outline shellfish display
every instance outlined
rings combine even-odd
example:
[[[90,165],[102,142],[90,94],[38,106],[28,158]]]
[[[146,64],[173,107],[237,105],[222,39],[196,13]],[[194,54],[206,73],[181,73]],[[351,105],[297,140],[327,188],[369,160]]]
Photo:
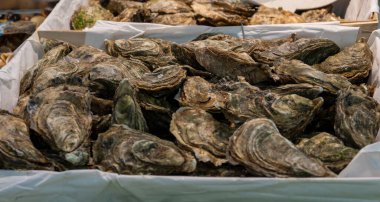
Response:
[[[170,25],[197,25],[220,26],[271,24],[300,23],[325,22],[332,21],[344,21],[340,17],[331,12],[331,9],[322,8],[304,11],[300,14],[290,12],[280,8],[270,8],[263,5],[261,6],[252,5],[249,1],[223,0],[143,0],[92,0],[89,5],[80,7],[73,15],[71,19],[71,29],[82,29],[93,26],[97,20],[110,20],[120,22],[133,22],[156,23]]]
[[[12,114],[0,110],[0,168],[59,170],[93,168],[108,172],[132,175],[155,175],[291,177],[334,177],[347,166],[361,148],[374,142],[380,126],[380,104],[370,96],[371,87],[364,84],[371,69],[373,57],[367,46],[361,41],[341,50],[333,41],[320,38],[316,39],[291,37],[269,40],[237,38],[226,34],[208,33],[199,36],[191,41],[180,44],[159,39],[139,38],[112,40],[105,40],[105,51],[89,46],[74,46],[62,42],[46,41],[45,56],[34,66],[28,70],[21,82],[19,101]],[[163,16],[175,15],[177,10],[186,15],[196,10],[193,20],[202,20],[212,25],[226,24],[226,18],[243,16],[248,21],[251,11],[241,5],[215,1],[171,1],[178,9],[162,8],[167,3],[157,0],[145,3],[111,0],[105,7],[115,14],[124,12],[122,7],[135,6],[140,15]],[[211,13],[204,13],[202,7],[213,8]],[[219,15],[217,20],[207,14]],[[149,12],[139,11],[148,8]]]

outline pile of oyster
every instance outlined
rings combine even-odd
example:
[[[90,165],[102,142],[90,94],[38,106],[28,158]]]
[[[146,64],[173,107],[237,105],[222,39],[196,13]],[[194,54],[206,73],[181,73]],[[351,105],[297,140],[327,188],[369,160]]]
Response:
[[[374,142],[380,123],[380,106],[371,96],[372,88],[364,84],[370,74],[373,58],[367,44],[360,41],[342,50],[331,40],[318,38],[298,38],[294,35],[288,38],[272,40],[243,39],[221,34],[204,34],[182,45],[158,39],[138,38],[126,40],[106,40],[106,52],[89,46],[76,47],[62,42],[45,40],[45,56],[25,74],[20,86],[20,99],[12,114],[0,111],[0,167],[7,169],[37,169],[58,170],[92,168],[124,174],[135,174],[219,176],[318,177],[334,176],[346,166],[361,148]]]
[[[140,22],[155,23],[171,25],[197,25],[221,26],[242,25],[294,23],[334,21],[340,21],[341,19],[329,10],[325,8],[306,11],[301,14],[297,14],[278,8],[270,8],[263,6],[258,7],[242,1],[230,0],[143,0],[91,0],[89,6],[79,8],[72,17],[71,22],[72,29],[82,29],[93,26],[97,20],[109,20],[121,22]]]

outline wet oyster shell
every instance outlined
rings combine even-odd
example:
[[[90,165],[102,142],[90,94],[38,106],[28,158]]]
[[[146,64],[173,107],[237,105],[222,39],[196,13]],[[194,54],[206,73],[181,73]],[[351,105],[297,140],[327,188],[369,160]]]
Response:
[[[186,77],[186,70],[180,66],[176,65],[172,65],[170,66],[161,67],[155,70],[151,73],[147,73],[143,75],[140,79],[133,79],[130,81],[133,86],[140,90],[147,92],[158,94],[166,94],[167,92],[171,92],[179,88],[179,87],[184,81]]]
[[[136,98],[136,92],[132,85],[129,83],[128,79],[124,79],[120,84],[117,90],[115,95],[113,111],[112,118],[112,122],[115,124],[123,124],[133,129],[147,132],[148,130],[147,124],[144,117]]]
[[[159,139],[159,138],[152,135],[128,128],[127,126],[121,125],[114,125],[109,130],[104,133],[100,134],[93,148],[94,160],[95,164],[102,170],[116,172],[122,174],[151,174],[162,175],[176,173],[184,173],[193,172],[196,167],[196,162],[194,158],[190,153],[180,149],[171,142]]]
[[[112,12],[115,16],[117,15],[121,15],[122,12],[127,10],[134,9],[142,9],[144,4],[145,3],[135,1],[123,0],[101,0],[100,2],[103,7]]]
[[[54,170],[53,163],[49,160],[39,151],[34,147],[30,139],[29,134],[29,130],[27,125],[22,119],[7,112],[0,109],[0,169],[23,169],[46,170]]]
[[[231,136],[228,148],[228,157],[231,162],[240,164],[244,166],[256,175],[271,177],[307,177],[311,176],[320,177],[331,177],[336,175],[323,165],[320,161],[307,156],[288,140],[280,134],[273,121],[263,118],[258,119],[253,119],[245,123],[234,132],[233,136]]]
[[[224,105],[224,98],[222,94],[217,93],[213,91],[214,85],[208,82],[204,79],[200,77],[196,76],[197,77],[187,77],[187,78],[179,94],[178,100],[182,106],[187,106],[199,108],[208,111],[216,111],[221,109]]]
[[[257,11],[251,18],[249,23],[250,25],[265,24],[278,24],[299,23],[304,23],[305,19],[302,17],[294,13],[284,10],[281,8],[271,8],[264,6],[260,6]]]
[[[43,58],[38,61],[33,67],[29,69],[23,77],[20,84],[20,94],[23,94],[30,89],[33,85],[35,78],[40,72],[44,71],[45,67],[51,65],[55,63],[66,55],[70,53],[71,49],[71,46],[65,43],[64,43],[53,48],[47,52],[46,53],[43,57]]]
[[[65,154],[75,152],[85,143],[90,135],[92,118],[90,110],[90,95],[87,89],[82,87],[61,85],[61,86],[48,88],[31,97],[27,107],[27,112],[30,122],[30,128],[36,132],[51,148],[54,151]],[[87,152],[84,156],[90,156]],[[88,161],[88,159],[83,159],[83,161]],[[84,164],[88,162],[83,162],[79,164]]]
[[[178,142],[185,147],[193,152],[198,160],[204,162],[212,162],[215,166],[219,166],[227,161],[226,156],[226,150],[229,138],[233,132],[228,126],[215,120],[212,115],[201,109],[186,107],[182,107],[173,114],[170,129],[171,133],[175,136]]]
[[[193,13],[176,13],[172,14],[162,14],[157,16],[152,19],[152,23],[162,24],[171,25],[196,25],[196,21]]]
[[[301,150],[306,154],[312,157],[316,158],[320,160],[330,169],[337,173],[338,173],[346,167],[358,152],[358,150],[345,146],[341,140],[332,135],[328,133],[323,132],[316,135],[310,138],[304,138],[297,144],[297,148]]]
[[[269,80],[269,67],[255,62],[248,54],[244,53],[236,53],[229,51],[212,47],[206,47],[195,50],[196,60],[208,71],[218,76],[222,77],[229,76],[237,78],[239,76],[245,77],[248,82],[253,84],[263,82]]]
[[[283,85],[273,88],[272,88],[267,91],[280,95],[285,95],[296,94],[303,97],[310,99],[314,99],[320,96],[323,92],[323,88],[319,86],[305,83],[301,83],[299,84],[291,84]]]
[[[340,48],[332,41],[328,39],[312,38],[302,38],[291,42],[287,42],[277,47],[275,47],[265,51],[254,51],[250,54],[254,60],[261,63],[272,65],[281,58],[292,60],[293,59],[300,60],[309,65],[317,64],[323,61],[330,56],[335,54],[339,52]]]
[[[224,164],[220,166],[217,167],[210,163],[205,163],[199,162],[198,161],[196,170],[192,174],[192,176],[196,176],[217,177],[248,177],[252,176],[247,169],[242,166],[238,165]]]
[[[333,74],[327,74],[315,69],[308,65],[296,60],[286,61],[288,60],[283,60],[273,68],[274,74],[273,76],[274,80],[278,80],[282,83],[306,83],[319,86],[323,88],[326,91],[333,94],[337,94],[340,89],[344,89],[352,85],[348,80],[348,79],[342,76]]]
[[[241,124],[248,120],[255,118],[268,118],[274,121],[284,137],[292,139],[304,131],[307,125],[311,122],[315,115],[321,107],[323,103],[323,98],[320,97],[312,100],[293,94],[280,96],[272,93],[261,92],[249,95],[235,94],[229,94],[229,97],[223,112],[232,123]]]
[[[244,4],[240,2],[231,2],[220,0],[212,0],[214,1],[206,0],[193,0],[191,6],[195,14],[200,17],[197,18],[198,24],[203,24],[215,26],[223,26],[234,25],[247,24],[248,20],[246,18],[252,16],[253,11],[248,4]]]
[[[372,68],[373,58],[372,52],[366,42],[360,41],[353,45],[344,49],[340,52],[335,55],[331,56],[321,63],[315,66],[315,68],[323,72],[330,74],[338,74],[348,78],[350,82],[355,83],[359,83],[365,80],[368,76]]]
[[[352,146],[359,149],[364,147],[374,142],[380,126],[380,108],[378,102],[371,97],[351,88],[347,88],[339,92],[337,100],[336,108],[335,123],[334,127],[336,135],[344,141],[346,145]]]
[[[187,13],[192,11],[191,7],[187,5],[184,1],[178,0],[149,0],[144,6],[144,8],[150,11],[150,12],[164,14]]]

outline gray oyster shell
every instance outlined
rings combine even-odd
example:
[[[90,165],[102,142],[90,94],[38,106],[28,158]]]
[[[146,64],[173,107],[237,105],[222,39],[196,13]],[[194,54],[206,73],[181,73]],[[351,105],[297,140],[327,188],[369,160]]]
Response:
[[[274,73],[273,77],[275,81],[279,81],[284,84],[291,83],[306,83],[319,86],[323,88],[324,90],[333,94],[337,94],[338,90],[344,89],[352,85],[348,80],[348,79],[340,75],[330,74],[325,73],[315,69],[308,65],[301,62],[302,61],[294,60],[289,61],[283,60],[273,68]]]
[[[115,95],[113,111],[112,118],[112,122],[115,124],[123,124],[133,129],[144,131],[148,131],[148,127],[136,97],[136,92],[132,85],[129,83],[128,79],[124,79],[120,84],[117,90]]]
[[[350,82],[354,83],[358,83],[363,82],[365,78],[367,78],[372,68],[373,56],[372,52],[366,42],[360,41],[353,45],[344,49],[340,52],[335,55],[331,56],[321,63],[315,66],[315,68],[326,73],[331,74],[338,74],[348,78]]]
[[[35,148],[30,139],[29,133],[29,129],[26,123],[20,118],[5,111],[0,110],[0,169],[24,169],[47,170],[54,170],[53,163],[44,156],[40,151]]]
[[[152,135],[128,128],[127,126],[121,125],[114,125],[109,130],[104,133],[100,134],[93,148],[94,160],[95,164],[102,170],[116,172],[122,174],[151,174],[162,175],[176,173],[186,173],[193,172],[196,167],[196,162],[193,156],[189,152],[182,150],[173,144],[172,142],[166,141]]]
[[[212,115],[201,109],[186,107],[182,107],[173,114],[170,129],[171,133],[175,136],[177,141],[182,145],[193,152],[198,160],[204,162],[212,162],[215,166],[219,166],[227,161],[226,156],[226,151],[229,138],[233,132],[228,126],[215,120]]]
[[[334,127],[336,135],[342,139],[346,144],[352,146],[356,148],[362,148],[374,142],[380,126],[380,108],[378,102],[371,97],[366,95],[362,92],[351,88],[347,88],[339,92],[337,100],[336,108],[335,123]]]
[[[312,157],[316,158],[320,160],[330,169],[337,173],[338,173],[346,167],[358,152],[358,150],[345,146],[341,140],[334,136],[328,133],[324,132],[317,134],[310,138],[305,138],[300,141],[296,146],[306,154]]]
[[[36,132],[51,148],[52,150],[62,154],[76,153],[87,140],[90,135],[92,118],[90,110],[90,95],[87,89],[82,87],[61,85],[61,86],[48,88],[32,96],[27,106],[27,112],[30,122],[30,128]],[[87,163],[89,159],[81,159],[83,160],[79,164],[83,165]],[[89,157],[88,151],[82,151],[87,153],[80,156]],[[70,162],[70,159],[66,159],[69,163],[78,164],[77,160],[74,162]]]
[[[238,128],[231,137],[228,148],[228,158],[233,163],[238,163],[244,166],[252,172],[253,174],[270,177],[307,177],[311,176],[318,177],[331,177],[336,175],[323,165],[320,161],[307,156],[288,140],[280,134],[273,121],[263,118],[248,121]]]

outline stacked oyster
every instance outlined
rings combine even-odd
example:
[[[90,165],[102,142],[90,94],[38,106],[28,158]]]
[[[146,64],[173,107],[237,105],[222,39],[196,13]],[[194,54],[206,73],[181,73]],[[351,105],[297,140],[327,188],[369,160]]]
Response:
[[[74,47],[66,43],[50,41],[45,42],[46,55],[28,71],[21,83],[20,98],[13,115],[4,112],[0,113],[0,124],[7,125],[0,130],[1,167],[15,169],[55,169],[96,168],[106,171],[128,174],[138,174],[216,176],[321,177],[334,176],[346,166],[361,148],[374,142],[379,127],[380,111],[379,104],[371,97],[370,88],[363,84],[369,75],[372,63],[372,55],[367,45],[361,41],[341,51],[335,43],[327,39],[298,38],[294,35],[288,38],[272,40],[242,39],[220,34],[204,34],[187,43],[179,44],[157,39],[137,38],[126,40],[106,41],[106,52],[88,46]]]
[[[143,22],[173,25],[198,25],[221,26],[266,24],[298,23],[334,21],[341,21],[340,18],[325,8],[321,9],[307,11],[301,14],[301,15],[286,11],[281,8],[269,8],[264,6],[256,7],[246,2],[242,1],[230,0],[228,1],[222,0],[126,0],[92,0],[89,7],[79,8],[74,14],[71,20],[71,27],[74,29],[83,29],[86,27],[91,27],[95,24],[96,20],[109,20],[121,22]]]

